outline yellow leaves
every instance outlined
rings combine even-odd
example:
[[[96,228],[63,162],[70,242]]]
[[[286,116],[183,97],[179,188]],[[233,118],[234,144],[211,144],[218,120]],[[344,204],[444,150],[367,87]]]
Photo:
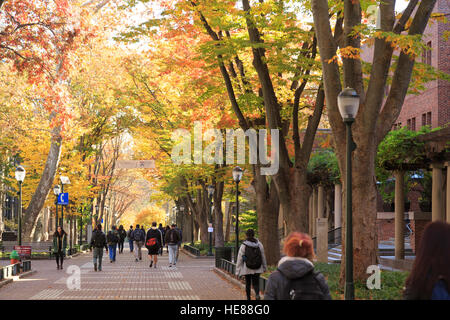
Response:
[[[342,59],[358,59],[358,61],[361,57],[360,58],[361,49],[350,46],[346,46],[348,47],[341,48],[337,50],[337,55],[334,56],[330,59],[329,59],[325,61],[329,64],[334,63],[342,64]]]

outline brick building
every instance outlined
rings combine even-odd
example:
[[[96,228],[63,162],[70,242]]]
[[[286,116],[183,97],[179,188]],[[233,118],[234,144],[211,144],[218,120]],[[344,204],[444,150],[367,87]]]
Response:
[[[450,82],[443,80],[436,80],[425,84],[426,90],[419,95],[408,95],[405,99],[403,108],[393,128],[407,126],[412,130],[418,130],[424,125],[431,125],[432,128],[443,127],[450,123]],[[416,61],[426,63],[443,72],[450,74],[450,40],[444,38],[444,33],[450,31],[450,23],[446,24],[442,22],[430,21],[424,32],[424,41],[430,49],[422,54]],[[445,15],[447,19],[450,19],[450,1],[446,0],[437,0],[433,13],[441,13]]]

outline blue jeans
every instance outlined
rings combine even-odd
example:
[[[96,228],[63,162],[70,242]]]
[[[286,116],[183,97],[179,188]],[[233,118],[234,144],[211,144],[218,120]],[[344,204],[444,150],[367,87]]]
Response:
[[[174,245],[170,244],[168,245],[169,257],[169,264],[175,265],[177,261],[176,260],[177,253],[178,249],[178,245],[176,244]]]
[[[129,241],[130,252],[133,252],[134,247],[133,246],[133,242],[134,241],[130,240]]]
[[[115,261],[116,259],[116,250],[117,244],[113,244],[115,245],[108,245],[109,251],[109,256],[111,261]]]

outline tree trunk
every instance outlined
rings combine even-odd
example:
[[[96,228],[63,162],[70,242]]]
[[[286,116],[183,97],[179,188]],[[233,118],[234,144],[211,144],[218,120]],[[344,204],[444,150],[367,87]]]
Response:
[[[225,217],[226,221],[225,232],[225,242],[229,242],[230,240],[231,221],[231,217],[233,215],[231,214],[233,206],[232,205],[229,201],[226,201],[225,206]]]
[[[215,247],[222,247],[224,246],[224,242],[223,221],[223,214],[221,206],[221,202],[217,201],[214,201],[214,212],[215,216],[214,221]]]
[[[44,205],[47,196],[52,186],[57,170],[60,157],[62,142],[62,138],[60,134],[61,130],[60,125],[52,129],[51,135],[52,135],[50,148],[42,175],[39,183],[32,197],[29,205],[24,214],[24,241],[31,241],[32,231],[34,229],[34,225]]]
[[[280,206],[276,189],[273,180],[269,185],[266,180],[266,176],[260,174],[260,168],[255,165],[254,168],[254,179],[253,184],[256,192],[256,203],[259,239],[264,247],[268,266],[269,265],[276,265],[280,258],[280,248],[278,236],[278,224],[279,208]]]

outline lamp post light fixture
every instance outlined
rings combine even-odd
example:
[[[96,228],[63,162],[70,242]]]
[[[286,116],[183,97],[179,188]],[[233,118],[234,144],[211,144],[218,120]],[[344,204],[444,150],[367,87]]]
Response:
[[[69,185],[70,183],[70,179],[68,177],[64,176],[60,176],[61,188],[61,193],[64,193],[64,185]],[[63,230],[64,228],[63,229],[64,218],[64,205],[61,205],[61,216],[60,225]]]
[[[235,232],[235,252],[234,261],[236,264],[237,260],[238,253],[239,247],[239,183],[241,180],[243,175],[243,171],[240,167],[236,166],[233,170],[232,172],[233,180],[235,181],[236,185],[236,211]]]
[[[345,88],[338,96],[337,100],[340,113],[346,126],[346,197],[346,233],[345,246],[346,250],[345,259],[345,281],[344,296],[345,300],[354,300],[353,264],[353,239],[352,216],[352,164],[351,160],[352,152],[357,148],[352,138],[352,131],[351,127],[355,120],[359,106],[360,98],[355,89],[349,88]]]
[[[194,246],[194,214],[193,210],[189,210],[191,211],[191,245]],[[192,203],[194,207],[195,205],[195,199],[192,198]]]
[[[61,192],[61,187],[59,185],[55,185],[53,189],[53,192],[56,197],[55,200],[55,210],[56,208],[55,215],[55,231],[57,230],[58,224],[58,197]]]
[[[19,186],[19,204],[18,225],[18,245],[21,246],[22,244],[22,184],[24,180],[26,175],[26,171],[23,167],[19,165],[16,169],[15,172],[15,178],[18,182]]]
[[[213,204],[213,196],[215,189],[216,188],[212,185],[208,185],[207,188],[208,195],[210,207],[209,220],[208,232],[209,234],[209,250],[207,255],[209,256],[213,256],[212,249],[212,244],[213,224],[212,216]]]

